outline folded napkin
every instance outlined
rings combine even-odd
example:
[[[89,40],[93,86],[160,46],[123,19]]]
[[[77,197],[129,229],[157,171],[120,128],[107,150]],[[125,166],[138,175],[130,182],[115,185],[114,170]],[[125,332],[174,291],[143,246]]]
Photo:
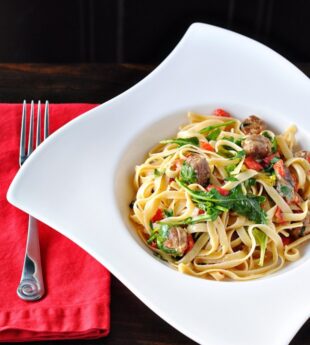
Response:
[[[43,224],[39,224],[42,263],[46,294],[42,300],[35,302],[24,302],[17,297],[16,290],[20,279],[24,256],[28,221],[28,216],[8,203],[6,199],[6,192],[14,176],[19,168],[18,161],[19,140],[22,108],[21,104],[1,104],[0,109],[0,226],[0,280],[1,284],[0,293],[0,342],[11,342],[59,339],[90,338],[97,338],[108,334],[110,325],[110,274],[105,268],[78,246],[57,232]],[[96,106],[91,104],[51,104],[50,109],[50,131],[52,132],[73,118]]]

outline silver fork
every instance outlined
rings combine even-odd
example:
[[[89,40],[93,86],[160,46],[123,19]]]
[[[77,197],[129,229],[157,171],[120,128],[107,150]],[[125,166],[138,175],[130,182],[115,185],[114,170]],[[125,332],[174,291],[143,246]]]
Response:
[[[41,299],[45,292],[42,271],[39,240],[37,224],[37,220],[29,215],[27,241],[23,269],[20,282],[16,292],[21,299],[28,301],[32,301]],[[34,150],[34,102],[31,100],[28,142],[28,150],[26,151],[26,101],[23,102],[20,144],[19,164],[22,165]],[[36,138],[35,149],[41,142],[41,102],[38,100],[37,113],[37,119]],[[45,103],[44,120],[44,131],[43,140],[47,138],[49,129],[49,104],[47,100]]]

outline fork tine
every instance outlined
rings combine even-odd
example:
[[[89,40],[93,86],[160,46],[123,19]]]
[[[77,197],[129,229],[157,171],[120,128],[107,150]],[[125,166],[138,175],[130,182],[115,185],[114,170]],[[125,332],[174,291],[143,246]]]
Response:
[[[20,147],[19,160],[19,164],[22,165],[24,161],[25,157],[26,141],[26,100],[23,101],[22,116],[21,130],[20,141]]]
[[[37,107],[37,122],[36,139],[36,147],[38,147],[41,141],[41,102],[39,99]]]
[[[49,103],[46,99],[45,105],[44,120],[44,140],[48,137],[49,129]]]
[[[34,117],[34,102],[32,99],[31,104],[30,115],[29,130],[28,145],[28,149],[27,156],[29,156],[33,151],[33,135]]]

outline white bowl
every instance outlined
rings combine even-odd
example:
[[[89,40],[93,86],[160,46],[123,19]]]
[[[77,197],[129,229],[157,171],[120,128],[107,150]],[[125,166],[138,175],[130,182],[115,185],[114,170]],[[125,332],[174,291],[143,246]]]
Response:
[[[310,83],[306,76],[285,59],[265,46],[238,34],[213,26],[197,23],[190,27],[178,45],[162,64],[146,78],[128,91],[98,107],[66,125],[48,138],[26,162],[16,176],[8,192],[8,199],[11,203],[56,229],[86,250],[104,265],[156,313],[187,336],[202,344],[215,345],[258,345],[267,344],[286,345],[309,316],[310,266],[310,248],[305,251],[302,259],[279,272],[266,278],[248,282],[217,282],[190,277],[173,270],[151,256],[136,237],[128,220],[129,209],[128,205],[132,197],[131,180],[135,164],[142,161],[149,148],[163,138],[173,135],[180,124],[186,120],[186,110],[205,112],[222,106],[240,118],[256,113],[266,119],[271,126],[280,131],[293,121],[300,129],[298,137],[306,148],[310,146],[306,131],[310,127],[307,117],[310,113]]]

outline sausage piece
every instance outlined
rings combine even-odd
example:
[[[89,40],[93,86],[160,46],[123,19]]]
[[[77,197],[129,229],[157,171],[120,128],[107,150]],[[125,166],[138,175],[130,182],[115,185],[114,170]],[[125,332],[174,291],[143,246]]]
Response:
[[[208,185],[210,177],[211,171],[210,173],[210,168],[208,163],[207,160],[199,155],[195,154],[190,156],[186,159],[186,163],[190,165],[194,170],[196,174],[197,178],[197,183],[205,187]]]
[[[187,232],[184,228],[180,227],[170,227],[167,239],[163,242],[164,247],[170,250],[175,250],[180,256],[183,255],[188,246],[187,236]]]
[[[240,127],[243,133],[248,134],[259,134],[266,129],[266,126],[264,122],[258,117],[254,115],[251,115],[251,116],[247,118],[241,123],[241,127]]]
[[[254,134],[256,135],[250,135],[243,141],[242,146],[246,154],[246,155],[251,156],[255,158],[264,158],[269,155],[270,155],[272,151],[272,147],[271,143],[269,139],[262,135],[258,135]]]
[[[298,228],[293,229],[291,232],[293,238],[297,239],[304,236],[308,235],[310,232],[310,213],[309,211],[303,222],[303,226]]]
[[[286,165],[283,165],[283,176],[281,175],[277,169],[275,169],[276,178],[277,178],[276,188],[280,195],[285,198],[288,203],[291,204],[295,204],[300,205],[303,201],[302,197],[295,191],[294,184],[294,180],[291,173]]]

